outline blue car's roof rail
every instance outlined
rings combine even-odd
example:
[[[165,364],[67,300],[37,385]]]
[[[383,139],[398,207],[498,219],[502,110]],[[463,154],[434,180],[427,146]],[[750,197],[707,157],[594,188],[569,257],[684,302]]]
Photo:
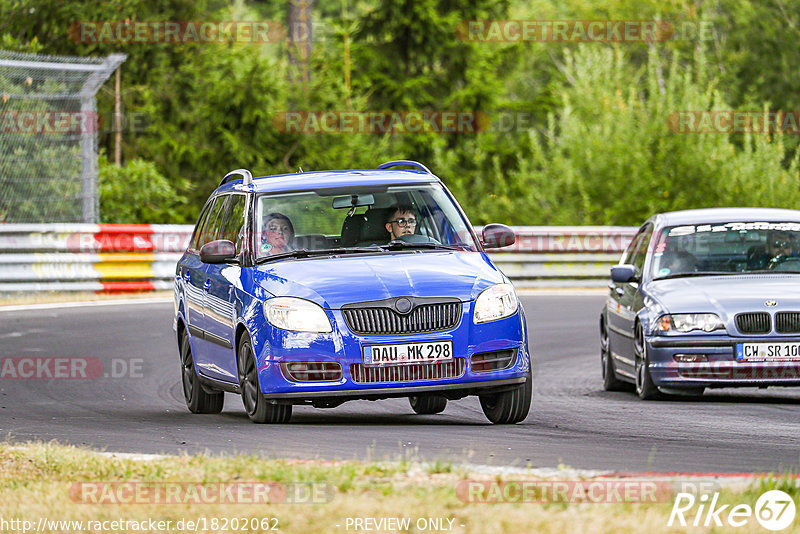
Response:
[[[247,186],[253,183],[253,177],[251,172],[247,169],[242,168],[231,171],[225,175],[219,185],[221,186],[239,176],[241,176],[243,180],[243,185]]]
[[[424,165],[418,162],[410,160],[398,160],[386,162],[378,166],[377,169],[380,170],[388,169],[394,167],[406,165],[407,166],[414,166],[428,174],[432,174],[430,170]]]

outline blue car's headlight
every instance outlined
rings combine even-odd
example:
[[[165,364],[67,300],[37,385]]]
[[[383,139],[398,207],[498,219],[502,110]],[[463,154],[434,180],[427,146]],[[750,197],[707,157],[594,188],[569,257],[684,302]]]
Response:
[[[267,319],[273,326],[286,330],[301,332],[314,332],[319,333],[332,332],[332,327],[327,315],[321,307],[314,303],[303,299],[291,297],[276,297],[264,301],[264,312]]]
[[[707,332],[725,328],[718,315],[711,313],[700,313],[696,314],[678,314],[664,315],[659,319],[657,329],[661,332],[676,332],[687,333],[695,330],[699,330]]]
[[[475,324],[496,320],[507,317],[514,314],[517,310],[518,306],[518,299],[512,284],[496,284],[484,290],[476,299],[473,320]]]

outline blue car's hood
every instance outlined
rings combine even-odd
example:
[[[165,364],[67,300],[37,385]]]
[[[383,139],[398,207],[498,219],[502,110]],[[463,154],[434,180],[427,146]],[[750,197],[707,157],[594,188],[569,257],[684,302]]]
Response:
[[[426,252],[387,254],[369,256],[344,256],[337,258],[315,258],[303,260],[286,260],[260,265],[255,270],[255,282],[272,294],[278,296],[294,296],[310,300],[326,308],[337,309],[348,303],[377,300],[401,296],[434,297],[456,297],[463,301],[473,300],[485,287],[506,281],[501,272],[491,264],[485,254],[474,252]]]
[[[721,316],[734,314],[743,311],[753,311],[766,310],[765,301],[774,300],[778,303],[774,310],[790,310],[797,311],[800,307],[800,275],[784,274],[753,274],[749,275],[708,276],[656,281],[648,283],[646,293],[660,303],[670,313],[680,313],[715,312]]]

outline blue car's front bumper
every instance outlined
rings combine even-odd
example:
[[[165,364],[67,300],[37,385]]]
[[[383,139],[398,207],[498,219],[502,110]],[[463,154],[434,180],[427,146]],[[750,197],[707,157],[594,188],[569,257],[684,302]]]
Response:
[[[655,386],[668,388],[733,387],[800,386],[800,361],[774,361],[770,362],[738,361],[735,356],[736,343],[800,342],[800,337],[768,337],[746,338],[723,335],[688,335],[686,336],[655,336],[647,338],[647,349],[650,362],[649,370]],[[704,355],[708,361],[693,363],[676,362],[675,355]]]
[[[461,318],[455,328],[438,332],[402,335],[356,335],[349,330],[340,310],[326,310],[333,327],[332,333],[307,333],[291,332],[266,326],[255,334],[259,339],[255,343],[260,384],[265,397],[275,400],[288,399],[298,402],[304,399],[316,399],[327,397],[344,399],[406,396],[424,393],[440,393],[457,397],[474,393],[477,389],[514,387],[524,382],[530,371],[530,356],[524,334],[523,316],[520,311],[507,318],[477,325],[472,322],[471,302],[462,303]],[[357,380],[350,367],[363,364],[362,348],[367,345],[393,344],[411,342],[446,341],[451,341],[455,358],[463,358],[463,371],[451,378],[421,378],[410,380],[390,379],[382,381]],[[288,379],[281,370],[280,363],[303,362],[335,362],[341,365],[342,379],[330,382],[297,382]],[[471,369],[470,358],[475,354],[512,349],[517,352],[512,366],[502,370],[475,372]]]

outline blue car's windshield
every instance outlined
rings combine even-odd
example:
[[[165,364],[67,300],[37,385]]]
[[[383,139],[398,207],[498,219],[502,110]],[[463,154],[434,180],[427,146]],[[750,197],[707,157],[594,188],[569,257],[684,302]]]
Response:
[[[663,229],[653,245],[653,258],[651,270],[653,279],[687,276],[700,276],[704,274],[763,272],[800,272],[800,223],[796,222],[734,222],[668,227]]]
[[[257,257],[263,258],[300,251],[323,251],[375,247],[376,253],[387,249],[377,248],[392,243],[392,248],[412,247],[435,249],[455,248],[473,251],[477,250],[474,238],[466,222],[440,184],[417,184],[404,186],[360,187],[330,191],[312,191],[260,195],[257,199],[255,213],[255,241]]]

